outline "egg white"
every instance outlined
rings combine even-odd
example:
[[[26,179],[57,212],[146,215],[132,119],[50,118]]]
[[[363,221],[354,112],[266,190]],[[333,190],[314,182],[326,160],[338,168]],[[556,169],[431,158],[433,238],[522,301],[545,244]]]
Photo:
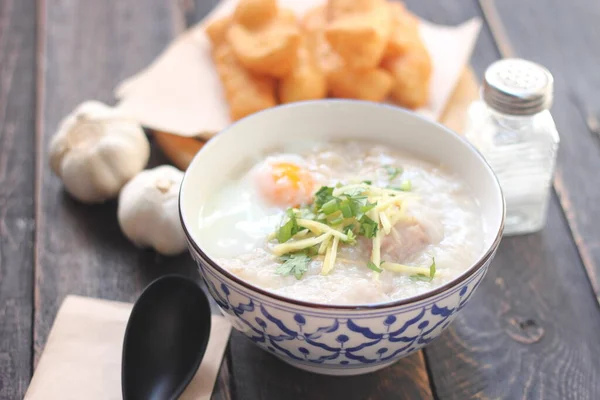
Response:
[[[267,157],[239,179],[228,183],[212,196],[200,210],[199,221],[199,231],[202,238],[202,247],[211,256],[217,258],[230,258],[251,252],[258,248],[263,248],[266,240],[277,228],[281,222],[287,207],[274,206],[260,189],[266,185],[275,185],[272,181],[272,169],[274,164],[283,163],[293,164],[311,171],[306,159],[298,155],[284,153]]]
[[[250,174],[246,174],[243,179],[229,183],[210,199],[200,211],[199,228],[202,239],[202,247],[211,257],[233,257],[253,251],[256,247],[262,247],[266,239],[276,228],[280,222],[285,211],[281,209],[267,205],[259,194]]]

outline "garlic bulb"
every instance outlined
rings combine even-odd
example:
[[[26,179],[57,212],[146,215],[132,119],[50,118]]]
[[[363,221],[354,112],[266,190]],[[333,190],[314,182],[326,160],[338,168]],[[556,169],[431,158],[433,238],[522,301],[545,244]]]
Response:
[[[87,101],[78,106],[71,114],[64,118],[50,144],[50,165],[55,174],[61,178],[67,191],[78,200],[88,203],[100,202],[116,197],[123,185],[146,166],[150,152],[149,143],[140,125],[135,121],[125,117],[117,110],[97,101]]]
[[[183,172],[171,166],[165,165],[141,172],[125,185],[120,193],[118,209],[118,220],[123,233],[134,243],[140,247],[151,247],[161,254],[172,255],[183,252],[186,248],[186,238],[179,218],[178,203],[178,198],[180,186],[183,176]]]

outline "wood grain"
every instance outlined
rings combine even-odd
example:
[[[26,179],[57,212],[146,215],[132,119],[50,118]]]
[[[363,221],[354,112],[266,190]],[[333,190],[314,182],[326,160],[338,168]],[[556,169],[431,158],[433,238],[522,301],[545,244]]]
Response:
[[[33,221],[34,215],[33,194],[34,162],[31,152],[34,147],[35,71],[35,0],[7,0],[0,2],[0,399],[17,399],[23,396],[31,375],[31,344],[33,285]]]
[[[232,372],[236,386],[234,390],[236,399],[322,399],[326,400],[339,399],[431,399],[433,398],[421,351],[416,353],[383,370],[366,375],[351,377],[334,377],[314,374],[300,370],[287,364],[259,348],[239,332],[233,332],[231,341],[232,361]]]
[[[238,333],[234,333],[216,388],[214,399],[423,398],[460,399],[472,398],[591,399],[600,398],[596,377],[600,374],[599,312],[580,260],[576,244],[589,271],[598,271],[598,235],[594,230],[597,189],[591,173],[599,170],[599,146],[588,139],[583,122],[588,110],[600,109],[598,62],[598,36],[593,34],[599,19],[597,4],[578,0],[568,4],[553,0],[547,10],[514,0],[504,0],[499,7],[502,19],[510,18],[509,33],[520,39],[513,42],[518,53],[526,49],[533,59],[549,66],[557,78],[557,95],[554,114],[563,134],[556,187],[577,242],[573,242],[556,197],[552,199],[547,229],[538,234],[505,239],[481,288],[450,329],[426,350],[425,357],[431,376],[427,375],[422,353],[418,353],[381,372],[354,378],[332,378],[301,372],[264,353]],[[44,150],[60,119],[81,101],[93,98],[112,103],[111,91],[115,84],[148,64],[182,27],[198,21],[214,2],[147,0],[141,8],[136,0],[39,0],[40,73],[37,90],[40,102],[37,112],[40,147],[36,181],[37,193],[34,332],[36,360],[40,353],[59,304],[68,292],[131,302],[153,278],[172,271],[196,277],[195,267],[187,255],[175,258],[157,257],[153,252],[136,250],[121,234],[116,221],[116,202],[87,207],[70,199],[62,190],[58,179],[50,174]],[[19,398],[30,374],[31,284],[31,275],[32,203],[30,152],[33,138],[10,133],[32,131],[33,91],[27,70],[34,68],[33,24],[21,15],[33,12],[32,0],[4,0],[0,1],[0,114],[0,182],[4,185],[0,195],[0,321],[0,397]],[[429,1],[409,0],[408,7],[433,22],[455,24],[480,14],[475,0]],[[489,31],[485,25],[471,61],[478,75],[499,55]],[[166,160],[154,149],[153,166]],[[566,23],[556,24],[558,14],[566,17]],[[7,89],[7,82],[20,90]],[[7,348],[16,354],[7,356]]]
[[[600,2],[595,1],[577,0],[566,2],[558,0],[548,0],[542,8],[531,3],[514,0],[504,0],[496,3],[499,15],[507,29],[507,34],[517,55],[530,59],[547,67],[553,73],[555,80],[555,101],[552,110],[561,138],[554,185],[567,218],[596,295],[600,300],[600,215],[597,211],[600,193],[596,184],[600,165],[600,138],[588,129],[586,121],[590,114],[600,118],[600,76],[598,70],[600,63],[600,37],[598,27],[600,19]],[[557,15],[561,16],[558,24]]]
[[[600,389],[594,378],[598,374],[600,349],[595,335],[600,319],[593,295],[556,197],[552,197],[547,228],[542,233],[504,239],[487,276],[469,304],[442,337],[427,348],[425,353],[437,397],[444,399],[464,399],[468,398],[587,399],[597,398]],[[445,9],[429,8],[430,2],[419,3],[409,2],[432,19],[444,23],[453,18],[462,19],[477,11],[469,2],[444,2]],[[487,65],[500,56],[488,28],[484,26],[472,60],[476,71],[480,77]],[[512,2],[512,7],[506,6],[507,14],[521,15],[513,12],[523,3]],[[537,16],[533,12],[518,23],[528,25]]]
[[[93,98],[113,104],[111,92],[114,86],[121,80],[147,65],[172,38],[173,31],[170,4],[161,0],[145,1],[143,7],[135,0],[86,1],[68,0],[48,0],[40,11],[43,44],[40,55],[44,63],[38,89],[42,104],[37,114],[40,124],[39,138],[42,144],[36,184],[39,188],[35,276],[35,361],[39,357],[58,307],[66,294],[77,294],[116,300],[133,301],[142,289],[153,279],[167,273],[177,273],[197,277],[196,268],[187,254],[175,258],[161,257],[150,251],[142,251],[133,247],[120,232],[116,219],[116,201],[96,206],[83,205],[71,199],[62,189],[60,181],[49,172],[46,148],[61,118],[82,101]],[[151,165],[165,163],[164,157],[154,149]]]
[[[600,317],[594,297],[582,266],[578,261],[577,250],[572,240],[568,239],[568,229],[555,197],[550,206],[547,228],[541,233],[504,239],[484,281],[469,303],[448,330],[426,350],[428,365],[433,374],[438,397],[444,399],[489,398],[524,399],[600,399],[600,385],[597,378],[600,374],[600,341],[596,338],[600,326]]]

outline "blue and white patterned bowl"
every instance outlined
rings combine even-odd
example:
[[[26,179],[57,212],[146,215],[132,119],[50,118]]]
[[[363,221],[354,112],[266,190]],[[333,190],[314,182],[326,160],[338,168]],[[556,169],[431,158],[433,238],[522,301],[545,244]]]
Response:
[[[403,109],[375,103],[346,100],[321,100],[276,107],[250,116],[232,125],[207,144],[194,159],[185,174],[180,193],[180,213],[192,255],[199,265],[201,274],[211,294],[233,326],[262,348],[296,367],[318,373],[336,375],[356,375],[378,370],[418,350],[439,336],[465,305],[483,278],[501,240],[504,217],[504,201],[496,177],[479,153],[457,135],[442,126]],[[341,139],[360,139],[389,144],[450,168],[466,180],[481,205],[484,228],[485,249],[480,258],[461,275],[450,282],[425,294],[392,302],[347,306],[316,304],[282,297],[243,281],[215,263],[203,250],[197,227],[199,210],[206,198],[221,186],[224,178],[244,168],[249,159],[256,157],[271,149],[282,148],[291,143]]]

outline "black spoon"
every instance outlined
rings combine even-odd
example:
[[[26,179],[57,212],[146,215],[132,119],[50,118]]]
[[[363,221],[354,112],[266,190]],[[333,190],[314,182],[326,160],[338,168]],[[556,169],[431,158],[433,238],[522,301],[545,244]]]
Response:
[[[194,281],[180,276],[170,275],[155,280],[143,291],[133,307],[125,333],[122,358],[122,393],[124,400],[162,400],[178,398],[194,376],[204,355],[210,334],[211,320],[211,313],[208,299],[202,290]]]

